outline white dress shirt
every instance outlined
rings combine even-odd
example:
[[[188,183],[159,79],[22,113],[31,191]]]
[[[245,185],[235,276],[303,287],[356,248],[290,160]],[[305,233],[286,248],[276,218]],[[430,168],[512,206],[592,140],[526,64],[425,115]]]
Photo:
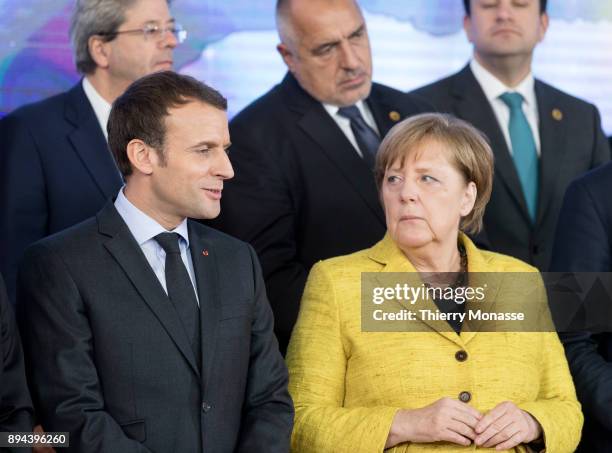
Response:
[[[506,141],[510,153],[512,153],[512,147],[509,130],[510,108],[498,97],[507,92],[515,92],[521,94],[524,100],[522,107],[533,134],[536,146],[538,157],[541,153],[541,149],[539,131],[539,121],[537,104],[534,86],[534,78],[531,72],[514,88],[508,87],[487,70],[474,58],[470,61],[470,67],[474,75],[484,92],[495,114]]]
[[[339,107],[329,104],[322,103],[322,105],[339,127],[353,146],[359,156],[363,158],[363,156],[350,125],[350,119],[347,118],[338,114]],[[373,116],[369,108],[366,103],[361,100],[355,104],[359,110],[366,123],[380,136],[378,129]]]
[[[140,247],[167,295],[167,288],[165,276],[165,262],[166,254],[164,250],[154,238],[158,234],[167,232],[180,234],[179,245],[181,253],[181,257],[186,267],[193,286],[195,294],[199,304],[198,294],[196,289],[195,276],[192,259],[189,250],[189,239],[188,235],[187,218],[182,222],[172,231],[167,230],[157,222],[132,204],[125,196],[122,188],[119,192],[114,204],[116,209],[127,225],[130,231]]]
[[[96,90],[87,77],[84,77],[82,81],[83,89],[93,109],[105,137],[108,142],[107,125],[111,110],[111,104],[104,99]]]

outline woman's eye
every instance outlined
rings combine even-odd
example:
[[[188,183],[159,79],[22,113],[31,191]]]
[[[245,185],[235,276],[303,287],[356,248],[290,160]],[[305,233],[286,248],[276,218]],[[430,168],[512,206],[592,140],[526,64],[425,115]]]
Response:
[[[436,182],[437,180],[437,179],[429,175],[422,175],[421,178],[422,181],[425,182]]]
[[[397,176],[393,175],[387,177],[387,182],[390,183],[394,183],[399,181],[401,179]]]

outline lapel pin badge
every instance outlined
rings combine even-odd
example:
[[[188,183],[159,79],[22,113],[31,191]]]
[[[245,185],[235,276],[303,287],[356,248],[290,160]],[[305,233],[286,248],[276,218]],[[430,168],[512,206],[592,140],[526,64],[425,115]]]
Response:
[[[389,112],[389,117],[392,121],[396,122],[400,120],[400,114],[396,111],[393,111]]]
[[[563,119],[563,115],[562,111],[556,108],[552,110],[552,116],[556,121],[560,121]]]
[[[203,257],[204,256],[208,256],[209,254],[208,250],[206,249],[205,248],[202,252]]]

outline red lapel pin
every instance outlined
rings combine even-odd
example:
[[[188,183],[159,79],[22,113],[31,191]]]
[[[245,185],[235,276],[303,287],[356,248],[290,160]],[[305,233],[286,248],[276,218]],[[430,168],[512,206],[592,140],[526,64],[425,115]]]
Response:
[[[202,255],[204,256],[208,256],[209,254],[208,249],[207,251],[206,249],[202,251]]]

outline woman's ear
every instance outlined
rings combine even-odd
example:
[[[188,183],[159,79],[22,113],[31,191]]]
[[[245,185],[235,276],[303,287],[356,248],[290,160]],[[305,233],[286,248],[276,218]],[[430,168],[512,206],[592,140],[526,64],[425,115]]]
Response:
[[[471,180],[466,187],[461,205],[460,213],[462,217],[467,216],[473,210],[477,196],[477,189],[476,184]]]

